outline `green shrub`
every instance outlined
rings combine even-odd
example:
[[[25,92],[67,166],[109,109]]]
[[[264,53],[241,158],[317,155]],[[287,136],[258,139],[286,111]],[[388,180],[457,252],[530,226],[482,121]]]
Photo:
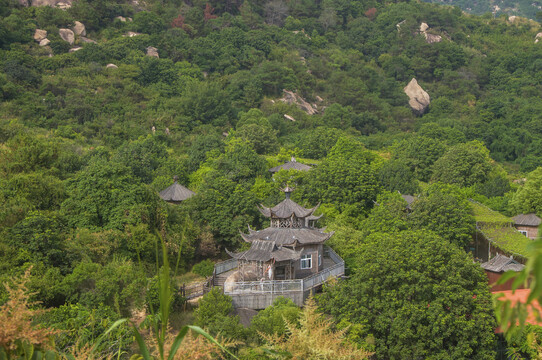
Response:
[[[194,273],[204,277],[208,277],[212,275],[214,270],[214,264],[211,260],[207,259],[206,259],[193,266],[192,271]]]

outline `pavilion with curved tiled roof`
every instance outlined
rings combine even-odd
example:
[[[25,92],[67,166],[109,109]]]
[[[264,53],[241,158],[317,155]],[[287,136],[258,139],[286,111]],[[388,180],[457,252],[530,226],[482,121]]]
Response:
[[[286,198],[279,204],[270,208],[263,206],[259,207],[260,212],[270,220],[270,226],[262,230],[257,231],[250,228],[248,234],[240,233],[245,242],[251,243],[250,249],[240,253],[228,253],[239,262],[240,266],[251,266],[261,269],[273,268],[270,273],[281,279],[292,279],[301,278],[318,272],[322,269],[323,245],[334,233],[332,232],[327,233],[322,229],[313,226],[321,216],[315,216],[314,213],[318,207],[306,208],[290,199],[291,188],[284,189]],[[266,276],[262,271],[262,276]]]

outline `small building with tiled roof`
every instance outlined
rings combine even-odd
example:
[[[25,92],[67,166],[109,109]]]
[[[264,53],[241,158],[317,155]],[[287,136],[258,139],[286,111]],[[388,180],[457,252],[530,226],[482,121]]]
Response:
[[[497,255],[488,261],[480,265],[485,271],[488,278],[488,281],[492,291],[498,291],[509,290],[511,289],[512,281],[508,281],[503,284],[496,284],[503,274],[505,272],[510,270],[511,271],[518,272],[523,270],[525,266],[512,258],[501,254],[497,254]]]
[[[300,163],[296,161],[295,157],[292,157],[290,161],[286,162],[283,164],[269,169],[270,172],[274,173],[279,171],[282,169],[288,170],[292,169],[300,171],[307,171],[311,169],[311,166]]]
[[[527,237],[534,240],[538,237],[538,228],[542,221],[536,214],[532,213],[528,214],[519,214],[512,218],[514,225],[518,230],[520,232]]]
[[[406,210],[409,212],[413,211],[412,210],[412,203],[417,200],[417,197],[411,195],[403,194],[399,193],[403,199],[407,202],[407,205]]]
[[[174,204],[178,204],[187,199],[195,195],[195,193],[187,188],[178,183],[176,175],[174,178],[174,183],[170,186],[160,192],[159,195],[164,201]]]

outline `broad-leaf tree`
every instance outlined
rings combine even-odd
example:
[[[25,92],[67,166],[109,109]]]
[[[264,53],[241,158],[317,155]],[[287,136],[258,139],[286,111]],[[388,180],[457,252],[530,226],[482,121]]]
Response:
[[[376,234],[367,239],[366,243],[358,247],[357,270],[350,279],[326,288],[319,302],[324,311],[334,316],[340,327],[351,326],[350,336],[361,344],[374,341],[377,359],[494,359],[495,325],[491,297],[485,276],[481,268],[460,249],[429,231],[405,231],[398,234]]]

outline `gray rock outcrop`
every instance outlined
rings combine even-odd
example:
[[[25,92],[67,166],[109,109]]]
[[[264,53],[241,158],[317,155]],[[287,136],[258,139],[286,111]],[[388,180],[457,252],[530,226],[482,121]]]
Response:
[[[44,46],[46,46],[50,44],[50,40],[46,38],[42,40],[39,43],[39,45],[43,47]]]
[[[120,21],[123,22],[129,21],[130,23],[132,20],[132,18],[128,17],[127,18],[122,16],[116,16],[115,19]]]
[[[154,47],[150,46],[146,48],[146,55],[149,56],[159,58],[158,49]]]
[[[279,100],[289,104],[293,104],[297,106],[302,110],[306,112],[308,115],[312,115],[318,113],[318,110],[315,108],[301,97],[297,93],[283,89],[284,96]]]
[[[72,0],[31,0],[27,2],[29,2],[31,6],[44,6],[57,7],[62,9],[66,9],[71,7]]]
[[[47,31],[45,30],[40,29],[36,29],[33,37],[35,41],[40,42],[46,38],[47,36]]]
[[[68,50],[70,51],[68,52],[72,53],[78,51],[82,49],[82,47],[75,47]]]
[[[56,5],[56,7],[61,8],[59,9],[65,10],[71,8],[71,3],[65,2],[58,2]]]
[[[111,69],[117,69],[118,67],[117,65],[110,63],[106,65],[106,68]]]
[[[541,37],[542,39],[542,32],[540,32],[536,34],[535,39],[535,43],[538,43],[540,39]]]
[[[96,44],[97,42],[94,40],[87,38],[83,36],[81,36],[80,41],[84,43],[92,43]]]
[[[122,36],[128,37],[132,37],[137,36],[142,34],[137,32],[128,31],[125,35]]]
[[[428,28],[429,30],[429,27],[427,23],[423,22],[420,25],[420,32],[424,33],[424,31],[425,33]]]
[[[439,35],[431,34],[426,32],[425,34],[424,32],[425,38],[427,43],[431,44],[432,43],[436,43],[442,41],[442,37]]]
[[[59,29],[59,34],[62,39],[72,45],[74,44],[75,36],[73,31],[69,29]]]
[[[86,36],[86,30],[85,25],[78,21],[75,21],[74,23],[73,32],[76,34],[74,35],[82,36]]]
[[[420,24],[419,33],[423,35],[424,35],[425,38],[427,43],[431,44],[432,43],[436,43],[442,41],[442,37],[439,35],[428,33],[427,30],[429,30],[429,26],[427,23],[423,22]]]
[[[414,113],[418,115],[422,115],[426,110],[430,103],[430,97],[428,93],[422,89],[414,77],[404,89],[405,94],[409,97],[409,104]]]
[[[285,114],[284,113],[284,118],[291,121],[295,122],[296,121],[295,118],[292,117],[292,116]]]

